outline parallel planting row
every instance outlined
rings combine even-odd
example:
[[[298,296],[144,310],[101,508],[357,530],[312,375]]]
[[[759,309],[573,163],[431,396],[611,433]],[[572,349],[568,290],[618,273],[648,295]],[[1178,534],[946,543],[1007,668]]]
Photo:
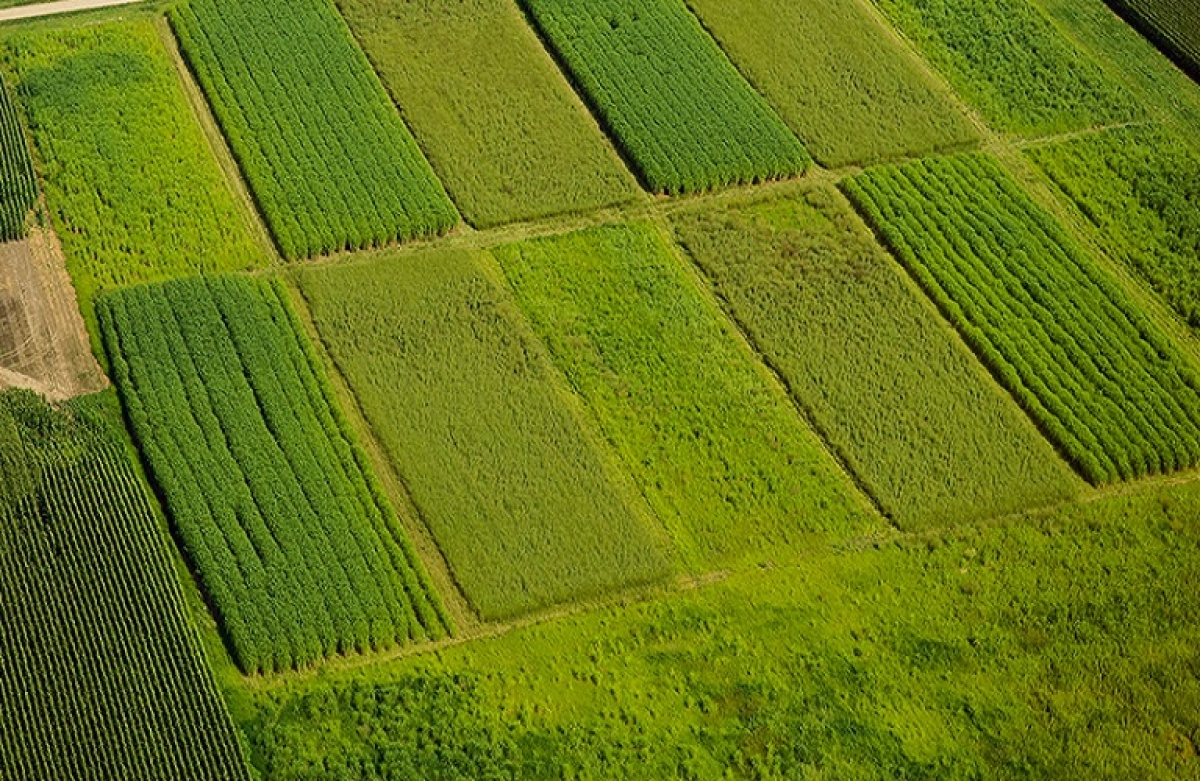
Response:
[[[1200,80],[1200,0],[1108,0],[1112,6],[1146,34],[1195,79]]]
[[[655,192],[684,193],[796,174],[806,169],[810,159],[799,141],[759,94],[749,85],[681,0],[521,0],[543,35],[628,158],[637,167],[646,185]]]
[[[1200,464],[1200,377],[1119,287],[989,157],[973,155],[871,169],[843,184],[879,233],[999,379],[1007,387],[1090,482],[1101,483],[1176,470]]]
[[[208,98],[283,255],[289,259],[373,246],[393,241],[441,233],[457,223],[457,213],[377,77],[330,0],[192,0],[173,9],[170,16],[184,52]]]
[[[183,610],[183,599],[171,563],[166,534],[159,527],[147,492],[136,476],[118,435],[108,433],[122,425],[115,404],[102,405],[94,397],[72,403],[70,411],[55,411],[31,393],[11,391],[0,395],[0,715],[0,774],[6,781],[164,779],[223,781],[249,779],[236,734]]]
[[[282,670],[333,655],[444,635],[448,624],[415,555],[345,421],[339,415],[312,348],[302,336],[281,284],[241,277],[207,277],[116,291],[98,302],[98,312],[115,378],[139,443],[167,503],[178,534],[215,609],[237,663],[246,672]]]
[[[10,241],[24,237],[26,233],[26,220],[37,196],[37,187],[31,159],[23,128],[7,84],[0,80],[0,241]]]

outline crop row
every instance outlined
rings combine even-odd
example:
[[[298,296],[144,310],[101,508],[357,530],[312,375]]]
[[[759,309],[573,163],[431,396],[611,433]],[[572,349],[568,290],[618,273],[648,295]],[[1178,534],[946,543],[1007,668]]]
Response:
[[[32,162],[22,126],[8,87],[4,82],[0,80],[0,241],[9,241],[21,238],[26,234],[26,220],[37,196],[37,189]]]
[[[233,780],[249,778],[237,738],[184,613],[181,594],[146,490],[138,481],[120,443],[80,435],[66,414],[54,411],[29,393],[0,395],[0,418],[22,418],[16,447],[35,476],[32,491],[0,501],[0,708],[5,715],[5,729],[0,731],[0,777],[12,780],[152,778]],[[50,436],[36,448],[29,440]]]
[[[116,380],[137,437],[165,499],[183,545],[213,603],[238,664],[247,672],[288,669],[333,653],[387,647],[396,642],[442,636],[447,624],[432,590],[349,429],[332,402],[330,389],[287,304],[280,284],[240,277],[207,277],[118,291],[98,302],[98,313]]]
[[[1200,3],[1195,0],[1108,0],[1109,4],[1141,30],[1195,79],[1200,80]]]
[[[523,4],[584,95],[652,191],[672,193],[703,191],[720,186],[787,176],[804,171],[810,160],[802,145],[761,96],[743,78],[681,0],[522,0]]]
[[[884,239],[994,373],[1090,482],[1100,483],[1171,471],[1200,464],[1200,379],[1173,346],[1046,212],[1033,203],[992,159],[973,155],[871,169],[846,181],[846,189]]]
[[[457,223],[458,215],[369,64],[329,0],[193,0],[172,10],[170,17],[188,61],[208,97],[283,255],[290,259],[348,249],[356,249],[443,232]]]

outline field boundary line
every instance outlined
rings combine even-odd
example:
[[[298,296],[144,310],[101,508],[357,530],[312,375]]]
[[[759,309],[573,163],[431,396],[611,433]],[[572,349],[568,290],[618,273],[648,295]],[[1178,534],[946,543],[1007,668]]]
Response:
[[[144,2],[144,0],[59,0],[58,2],[42,3],[36,3],[0,10],[0,23],[30,19],[76,12],[106,8],[115,6],[128,5]]]

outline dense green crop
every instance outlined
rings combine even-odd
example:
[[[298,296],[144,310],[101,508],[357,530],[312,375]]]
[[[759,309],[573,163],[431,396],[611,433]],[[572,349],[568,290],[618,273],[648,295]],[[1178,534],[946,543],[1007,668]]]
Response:
[[[183,610],[182,597],[169,556],[165,531],[159,527],[147,490],[134,474],[129,455],[111,427],[120,427],[119,410],[92,397],[72,403],[72,411],[53,409],[29,392],[0,393],[0,487],[24,485],[24,491],[0,491],[0,715],[0,776],[9,781],[53,779],[164,779],[230,781],[249,778],[235,731]]]
[[[978,137],[968,120],[957,110],[943,88],[937,87],[860,0],[686,0],[752,84],[760,90],[823,166],[834,167],[918,154],[970,144]]]
[[[1109,0],[1110,4],[1119,12],[1145,33],[1195,79],[1200,80],[1200,0]]]
[[[1040,209],[990,157],[973,155],[876,168],[845,181],[845,187],[879,233],[989,367],[1089,481],[1100,483],[1181,469],[1200,464],[1200,378],[1166,338],[1044,210]]]
[[[217,613],[238,665],[245,671],[279,670],[310,663],[330,653],[386,647],[398,641],[441,637],[447,622],[417,558],[374,478],[364,454],[338,410],[318,362],[287,303],[283,284],[241,277],[207,277],[116,291],[98,301],[98,312],[115,378],[135,433],[165,500],[178,534]]]
[[[21,239],[27,232],[26,221],[37,197],[37,185],[25,133],[7,84],[0,80],[0,242]]]
[[[1119,258],[1144,277],[1194,329],[1200,330],[1200,156],[1166,133],[1153,128],[1130,128],[1080,138],[1064,143],[1030,148],[1025,152],[1079,208],[1097,230],[1096,237],[1110,255]]]
[[[960,94],[999,130],[1027,135],[1069,131],[1128,119],[1139,113],[1133,102],[1095,63],[1085,57],[1027,0],[873,0],[946,76]]]
[[[803,171],[810,161],[803,147],[763,99],[746,82],[681,0],[520,0],[627,157],[637,166],[647,187],[656,192],[683,193],[792,175]]]
[[[879,524],[867,518],[867,507],[797,413],[787,396],[651,226],[615,226],[494,249],[522,306],[558,366],[598,416],[599,424],[694,568],[708,571],[747,560],[789,560],[819,536],[864,533]]]
[[[407,659],[351,675],[327,677],[270,694],[246,693],[259,708],[243,725],[262,769],[273,779],[487,778],[658,779],[814,779],[979,781],[1197,778],[1193,742],[1200,738],[1200,533],[1200,482],[1059,508],[1051,513],[809,557],[794,566],[752,571],[648,603],[623,606],[531,626],[445,651],[437,660]]]
[[[403,4],[404,13],[394,13],[394,6],[370,0],[336,0],[340,9],[465,218],[477,228],[565,212],[580,212],[632,200],[639,190],[528,25],[513,0],[442,0]]]
[[[18,99],[23,103],[39,160],[46,199],[86,320],[92,320],[92,300],[97,290],[203,271],[242,269],[266,264],[269,257],[253,240],[246,214],[242,213],[194,117],[169,56],[150,20],[59,29],[21,31],[4,37],[0,54],[16,75]]]
[[[442,233],[458,221],[453,207],[379,81],[330,0],[190,0],[169,14],[184,52],[208,98],[284,257],[291,259]]]
[[[884,509],[904,529],[976,520],[1070,497],[1077,481],[1024,415],[987,376],[879,246],[843,199],[830,189],[818,188],[794,198],[748,201],[723,208],[697,207],[672,217],[680,241],[715,284],[717,292],[837,452]]]
[[[352,389],[372,429],[413,497],[467,599],[485,619],[502,618],[573,598],[594,596],[616,587],[653,580],[665,574],[663,556],[640,503],[634,502],[593,434],[582,426],[574,403],[512,303],[484,269],[482,256],[458,250],[380,259],[369,264],[300,270],[297,278],[322,339]]]

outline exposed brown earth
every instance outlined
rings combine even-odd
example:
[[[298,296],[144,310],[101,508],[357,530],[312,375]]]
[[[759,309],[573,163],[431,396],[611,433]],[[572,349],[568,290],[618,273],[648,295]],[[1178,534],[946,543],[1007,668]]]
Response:
[[[33,228],[25,240],[0,244],[0,387],[25,387],[39,392],[52,400],[61,400],[103,389],[109,384],[90,349],[89,339],[78,309],[74,288],[67,272],[57,237],[49,229]]]

